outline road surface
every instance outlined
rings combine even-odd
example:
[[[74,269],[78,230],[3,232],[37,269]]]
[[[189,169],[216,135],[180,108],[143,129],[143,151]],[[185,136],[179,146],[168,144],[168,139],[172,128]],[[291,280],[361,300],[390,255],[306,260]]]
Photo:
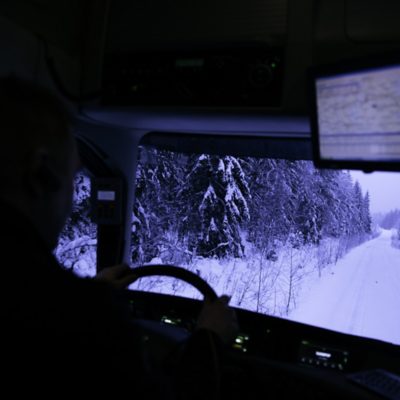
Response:
[[[400,345],[400,250],[391,246],[391,231],[382,231],[380,236],[361,245],[351,251],[342,259],[325,275],[320,280],[302,300],[298,303],[298,307],[291,313],[290,318],[294,320],[346,333],[382,340]]]

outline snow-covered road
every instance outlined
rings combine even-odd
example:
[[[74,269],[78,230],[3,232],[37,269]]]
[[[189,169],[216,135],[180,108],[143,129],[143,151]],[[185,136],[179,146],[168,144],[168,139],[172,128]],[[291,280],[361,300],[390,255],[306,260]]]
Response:
[[[359,246],[351,251],[333,267],[307,292],[299,299],[298,306],[291,314],[290,319],[338,331],[400,344],[400,250],[391,246],[391,231],[382,231],[380,236]]]

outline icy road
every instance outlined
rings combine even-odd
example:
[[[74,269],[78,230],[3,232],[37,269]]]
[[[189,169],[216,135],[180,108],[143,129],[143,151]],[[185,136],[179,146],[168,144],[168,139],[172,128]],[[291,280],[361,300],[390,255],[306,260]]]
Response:
[[[294,320],[338,331],[400,344],[400,250],[391,246],[391,231],[382,231],[380,236],[359,246],[351,251],[342,259],[307,293],[303,297],[295,310],[291,313],[290,318]]]

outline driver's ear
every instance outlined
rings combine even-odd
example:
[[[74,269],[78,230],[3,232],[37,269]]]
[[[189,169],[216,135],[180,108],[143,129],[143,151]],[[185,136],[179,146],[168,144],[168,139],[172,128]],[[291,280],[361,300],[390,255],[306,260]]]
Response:
[[[50,162],[47,150],[43,149],[37,149],[30,155],[28,162],[26,180],[27,178],[27,184],[31,192],[37,195],[47,192],[55,192],[59,190],[61,185],[61,180],[54,167]]]

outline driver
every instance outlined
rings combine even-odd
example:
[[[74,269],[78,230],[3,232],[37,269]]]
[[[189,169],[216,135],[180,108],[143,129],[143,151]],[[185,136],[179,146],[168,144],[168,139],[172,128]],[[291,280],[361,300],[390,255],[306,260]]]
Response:
[[[1,128],[0,169],[1,186],[0,199],[0,241],[2,276],[1,302],[2,330],[2,376],[3,390],[10,389],[14,397],[26,390],[32,397],[36,394],[57,396],[87,392],[91,395],[111,390],[115,393],[130,391],[134,397],[166,398],[182,398],[174,386],[162,371],[148,370],[147,355],[143,350],[143,338],[132,323],[122,292],[114,289],[129,284],[132,279],[124,265],[110,268],[95,279],[81,279],[60,267],[52,253],[71,208],[74,176],[80,166],[76,145],[70,130],[70,115],[63,104],[55,95],[36,85],[17,78],[0,78],[0,124]],[[228,298],[223,296],[214,302],[207,302],[200,315],[197,329],[180,349],[180,366],[176,370],[185,375],[186,382],[193,382],[198,376],[203,377],[197,393],[207,394],[207,382],[217,377],[218,354],[237,332],[237,324],[234,312],[228,305]]]

